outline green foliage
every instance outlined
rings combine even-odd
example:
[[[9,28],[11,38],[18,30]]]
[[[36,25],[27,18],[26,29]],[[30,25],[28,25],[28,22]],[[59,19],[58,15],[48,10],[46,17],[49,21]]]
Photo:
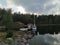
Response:
[[[16,13],[12,14],[11,11],[11,9],[6,10],[4,9],[0,9],[0,26],[5,26],[6,28],[6,30],[17,30],[15,29],[19,30],[20,27],[16,26],[15,22],[21,22],[25,24],[26,26],[28,23],[32,23],[33,25],[34,21],[34,14],[24,14]],[[38,15],[40,16],[35,16],[36,25],[37,27],[37,31],[38,31],[42,34],[47,33],[51,33],[55,32],[57,32],[55,33],[60,32],[60,15],[54,15],[56,16],[50,15]]]
[[[6,36],[6,38],[10,38],[14,35],[13,34],[12,32],[8,32]]]

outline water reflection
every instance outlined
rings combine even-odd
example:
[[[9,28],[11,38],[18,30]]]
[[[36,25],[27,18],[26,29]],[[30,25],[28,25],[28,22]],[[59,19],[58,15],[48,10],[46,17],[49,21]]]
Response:
[[[60,45],[60,33],[58,34],[47,34],[34,36],[29,42],[30,45]]]

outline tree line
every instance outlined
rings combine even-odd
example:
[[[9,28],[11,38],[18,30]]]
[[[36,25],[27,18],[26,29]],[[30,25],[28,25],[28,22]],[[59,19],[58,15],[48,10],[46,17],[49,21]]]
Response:
[[[34,14],[21,14],[20,12],[16,13],[16,12],[12,14],[12,10],[10,9],[5,10],[7,9],[0,9],[0,27],[6,27],[5,29],[3,28],[3,30],[7,31],[8,30],[17,30],[21,27],[16,26],[15,22],[21,22],[25,24],[26,25],[30,23],[32,23],[33,25],[34,21]],[[51,33],[52,35],[55,31],[56,33],[60,32],[60,15],[52,15],[54,14],[46,15],[42,15],[44,14],[37,16],[36,14],[35,16],[35,20],[37,28],[37,32],[38,30],[40,34]],[[0,30],[2,30],[1,28]],[[12,27],[13,27],[13,28],[12,29]]]

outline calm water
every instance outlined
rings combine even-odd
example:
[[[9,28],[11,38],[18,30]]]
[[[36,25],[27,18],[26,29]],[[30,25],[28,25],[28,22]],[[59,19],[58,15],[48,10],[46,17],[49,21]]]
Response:
[[[58,34],[49,34],[39,35],[39,34],[33,37],[32,39],[28,40],[29,45],[60,45],[60,33]],[[14,41],[12,41],[12,44],[15,45],[17,45],[16,42]],[[8,44],[0,43],[0,45],[6,45]],[[15,44],[13,44],[14,42],[15,42]],[[20,43],[18,44],[20,45]]]
[[[47,34],[34,36],[30,41],[29,44],[32,45],[60,45],[60,33],[58,34]]]

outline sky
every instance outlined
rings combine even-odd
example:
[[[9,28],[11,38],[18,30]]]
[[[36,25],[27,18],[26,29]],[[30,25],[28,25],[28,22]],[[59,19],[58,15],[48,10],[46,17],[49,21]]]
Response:
[[[10,8],[11,8],[13,12],[28,13],[32,13],[39,14],[60,14],[60,0],[0,0],[0,8],[7,8],[5,9]]]

